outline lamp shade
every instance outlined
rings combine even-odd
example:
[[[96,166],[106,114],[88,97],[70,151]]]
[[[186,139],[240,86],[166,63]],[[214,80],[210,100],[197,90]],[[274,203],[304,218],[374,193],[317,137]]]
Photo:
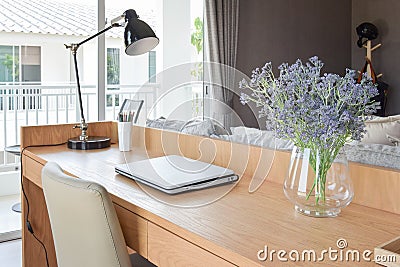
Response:
[[[156,36],[154,32],[148,24],[138,18],[135,10],[131,9],[124,12],[126,23],[128,24],[125,26],[124,39],[126,49],[125,50],[126,54],[134,56],[143,54],[150,51],[158,45],[159,41],[158,37]]]

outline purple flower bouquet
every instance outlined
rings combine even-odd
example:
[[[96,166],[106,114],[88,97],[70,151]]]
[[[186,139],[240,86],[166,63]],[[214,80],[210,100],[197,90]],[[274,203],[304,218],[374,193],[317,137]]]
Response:
[[[304,197],[306,202],[313,195],[314,206],[320,206],[326,203],[327,199],[325,193],[327,173],[339,152],[346,142],[353,140],[360,140],[365,132],[364,117],[376,111],[377,105],[370,99],[379,93],[374,83],[365,74],[359,84],[356,80],[356,72],[348,69],[343,77],[336,74],[328,73],[321,74],[323,63],[316,57],[312,57],[304,64],[299,59],[292,65],[285,63],[279,67],[279,77],[275,77],[271,63],[266,63],[264,67],[253,70],[250,81],[244,80],[240,82],[240,88],[252,92],[249,94],[241,93],[241,103],[255,102],[260,109],[260,117],[266,117],[266,126],[268,130],[273,130],[278,138],[290,139],[300,151],[310,150],[310,165],[316,174],[313,181],[307,188],[307,192]]]

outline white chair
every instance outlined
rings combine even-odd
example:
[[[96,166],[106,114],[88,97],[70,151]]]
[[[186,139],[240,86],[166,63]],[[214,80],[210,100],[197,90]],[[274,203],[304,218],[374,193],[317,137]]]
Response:
[[[137,254],[132,256],[137,262],[131,262],[123,235],[114,207],[106,189],[102,186],[96,183],[80,179],[74,178],[63,173],[61,168],[55,163],[49,162],[44,167],[42,171],[42,184],[50,220],[55,246],[57,262],[59,267],[103,267],[155,266]]]

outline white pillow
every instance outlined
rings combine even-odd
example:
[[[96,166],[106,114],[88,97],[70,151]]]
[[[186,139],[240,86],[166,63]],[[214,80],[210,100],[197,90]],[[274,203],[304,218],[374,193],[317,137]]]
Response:
[[[392,121],[399,121],[400,119],[400,114],[396,115],[389,116],[391,122]]]
[[[372,116],[367,116],[365,120],[365,123],[379,123],[390,122],[390,118],[388,117],[382,117],[371,115]]]
[[[386,117],[382,117],[371,115],[373,116],[368,116],[366,122],[391,122],[400,120],[400,114],[396,115],[394,115]]]
[[[230,128],[232,133],[232,135],[245,135],[256,134],[260,134],[260,129],[254,128],[250,128],[243,126],[240,126],[236,127],[232,127]]]
[[[388,120],[377,120],[365,121],[366,131],[367,131],[361,141],[364,143],[369,143],[389,145],[393,145],[393,143],[388,140],[387,135],[389,135],[396,138],[400,138],[400,120],[392,121],[390,117]]]

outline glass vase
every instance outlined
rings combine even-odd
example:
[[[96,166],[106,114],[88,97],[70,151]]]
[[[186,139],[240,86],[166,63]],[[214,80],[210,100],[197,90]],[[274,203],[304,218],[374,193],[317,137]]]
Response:
[[[335,217],[340,213],[342,208],[346,207],[351,201],[354,195],[352,183],[349,174],[348,162],[343,149],[303,148],[295,146],[292,151],[288,172],[284,182],[284,192],[286,196],[295,206],[295,210],[300,213],[308,216],[319,217]]]

